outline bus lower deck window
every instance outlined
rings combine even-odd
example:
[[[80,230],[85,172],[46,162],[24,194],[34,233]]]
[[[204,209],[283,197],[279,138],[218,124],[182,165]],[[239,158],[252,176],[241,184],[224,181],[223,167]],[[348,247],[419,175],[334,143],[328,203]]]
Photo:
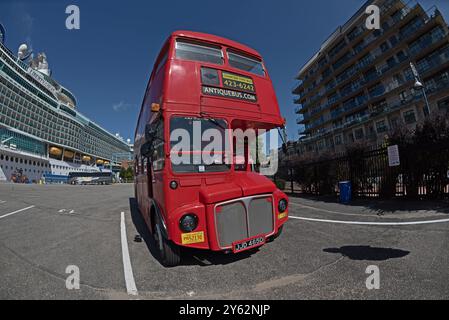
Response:
[[[219,47],[215,47],[203,45],[196,44],[178,40],[176,43],[176,58],[186,60],[198,61],[216,64],[223,65],[223,57],[221,49]]]

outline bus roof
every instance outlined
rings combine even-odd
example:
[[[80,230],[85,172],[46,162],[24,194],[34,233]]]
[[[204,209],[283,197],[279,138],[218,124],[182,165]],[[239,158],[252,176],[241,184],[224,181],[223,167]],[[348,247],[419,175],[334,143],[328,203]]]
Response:
[[[245,45],[239,43],[235,41],[218,36],[199,32],[180,30],[172,33],[171,36],[174,37],[181,37],[194,39],[207,42],[211,42],[216,44],[220,44],[225,46],[230,47],[249,54],[257,57],[262,60],[261,55],[255,50]]]

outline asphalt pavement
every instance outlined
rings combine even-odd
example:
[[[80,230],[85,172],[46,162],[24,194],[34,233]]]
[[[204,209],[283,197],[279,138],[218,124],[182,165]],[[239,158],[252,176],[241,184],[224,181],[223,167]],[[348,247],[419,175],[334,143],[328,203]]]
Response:
[[[445,203],[357,201],[350,205],[337,204],[330,200],[295,197],[290,198],[290,218],[281,237],[257,250],[236,255],[189,250],[184,250],[182,265],[174,268],[164,268],[155,257],[155,246],[135,205],[132,184],[105,186],[28,185],[0,184],[0,299],[449,299],[449,207]],[[79,271],[80,287],[68,289],[67,283],[74,266]],[[373,266],[379,271],[378,289],[368,289],[367,285]],[[124,234],[129,253],[123,247],[122,234]],[[130,280],[135,286],[136,292],[129,291]],[[124,212],[124,230],[121,226],[121,212]],[[124,257],[129,255],[130,264],[127,268]]]

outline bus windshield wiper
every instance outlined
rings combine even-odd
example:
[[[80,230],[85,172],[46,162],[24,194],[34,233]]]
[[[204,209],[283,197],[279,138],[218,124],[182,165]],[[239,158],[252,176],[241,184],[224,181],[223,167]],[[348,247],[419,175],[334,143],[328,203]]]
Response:
[[[212,118],[205,118],[203,119],[214,124],[224,130],[228,129],[225,127],[216,120]],[[203,113],[201,114],[203,115],[207,115],[209,114]]]

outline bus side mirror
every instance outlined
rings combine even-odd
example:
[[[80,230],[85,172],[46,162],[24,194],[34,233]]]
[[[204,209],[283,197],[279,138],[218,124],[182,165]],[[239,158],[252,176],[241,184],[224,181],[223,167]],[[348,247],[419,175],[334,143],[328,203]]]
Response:
[[[152,154],[152,142],[146,142],[141,146],[140,150],[140,154],[143,156],[147,158],[150,158]]]
[[[284,142],[282,145],[282,150],[284,154],[287,154],[287,146]]]

